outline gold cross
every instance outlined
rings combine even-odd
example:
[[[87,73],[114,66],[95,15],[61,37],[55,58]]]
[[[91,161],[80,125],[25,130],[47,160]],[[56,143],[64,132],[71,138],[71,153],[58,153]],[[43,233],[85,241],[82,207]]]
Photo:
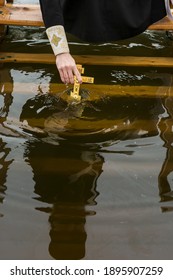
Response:
[[[81,96],[79,94],[80,88],[80,84],[77,79],[75,75],[74,78],[74,82],[73,91],[71,91],[70,96],[74,99],[78,101],[82,100],[81,99]],[[95,78],[91,77],[82,76],[82,82],[85,83],[94,83],[94,79]],[[77,67],[80,73],[83,74],[84,72],[84,67],[83,69],[82,65],[77,65]]]

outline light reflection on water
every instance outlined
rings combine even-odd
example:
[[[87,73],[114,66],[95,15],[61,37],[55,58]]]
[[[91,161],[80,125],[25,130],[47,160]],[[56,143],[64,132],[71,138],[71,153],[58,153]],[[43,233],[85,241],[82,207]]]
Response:
[[[172,246],[170,241],[172,237],[172,179],[173,162],[172,141],[172,70],[140,69],[86,66],[86,74],[95,76],[96,84],[107,85],[107,93],[100,93],[100,98],[94,99],[95,93],[92,89],[88,92],[90,100],[84,98],[81,104],[69,104],[64,97],[66,96],[65,87],[59,84],[59,91],[53,94],[48,94],[55,83],[60,83],[55,67],[44,65],[24,65],[4,64],[1,69],[0,84],[1,91],[0,130],[1,134],[0,145],[0,220],[1,226],[0,259],[164,259],[172,259]],[[170,55],[172,43],[162,34],[148,32],[137,38],[119,44],[95,45],[87,45],[71,40],[71,47],[74,53],[87,53],[114,54],[116,48],[116,54],[143,54],[144,49],[147,55]],[[45,45],[45,35],[37,29],[12,28],[2,45],[3,49],[31,52],[49,52],[49,47]],[[111,85],[126,86],[149,86],[153,93],[138,96],[134,94],[122,96],[118,90],[114,96],[109,94]]]

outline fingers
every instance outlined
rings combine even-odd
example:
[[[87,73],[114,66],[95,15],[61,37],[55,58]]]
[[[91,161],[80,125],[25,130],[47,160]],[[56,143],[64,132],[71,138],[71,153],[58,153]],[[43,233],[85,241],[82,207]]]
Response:
[[[79,83],[82,83],[82,78],[80,73],[77,68],[76,64],[74,60],[69,53],[64,53],[66,54],[57,55],[56,62],[57,67],[60,75],[61,81],[66,84],[73,84],[74,82],[74,75],[75,75]]]
[[[57,70],[59,70],[60,77],[63,83],[68,84],[74,84],[74,75],[75,75],[79,83],[82,83],[82,79],[81,75],[78,70],[76,66],[76,65],[73,67],[69,66],[63,67]]]
[[[80,84],[82,83],[82,79],[81,75],[76,66],[75,64],[75,69],[74,67],[73,72],[77,79]]]
[[[59,71],[60,77],[62,82],[66,84],[73,84],[74,82],[74,78],[72,69],[70,69],[66,67],[64,68],[58,69]]]

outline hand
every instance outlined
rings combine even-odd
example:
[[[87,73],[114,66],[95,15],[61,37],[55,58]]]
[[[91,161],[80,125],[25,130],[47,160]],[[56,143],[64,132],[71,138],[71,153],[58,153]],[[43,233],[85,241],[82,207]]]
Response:
[[[78,70],[74,59],[73,58],[70,54],[71,53],[61,53],[63,54],[58,54],[56,57],[56,65],[60,75],[60,77],[63,83],[68,84],[74,84],[74,75],[75,75],[79,83],[82,83],[82,79],[81,75]]]

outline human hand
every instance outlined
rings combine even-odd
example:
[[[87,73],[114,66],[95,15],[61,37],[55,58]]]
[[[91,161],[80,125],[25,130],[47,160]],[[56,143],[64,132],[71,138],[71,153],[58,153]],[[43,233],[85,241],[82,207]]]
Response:
[[[82,78],[80,73],[78,69],[77,68],[75,61],[71,55],[70,53],[61,53],[63,54],[58,54],[56,57],[56,65],[60,75],[61,81],[66,84],[74,84],[74,75],[75,75],[79,83],[82,83]]]

